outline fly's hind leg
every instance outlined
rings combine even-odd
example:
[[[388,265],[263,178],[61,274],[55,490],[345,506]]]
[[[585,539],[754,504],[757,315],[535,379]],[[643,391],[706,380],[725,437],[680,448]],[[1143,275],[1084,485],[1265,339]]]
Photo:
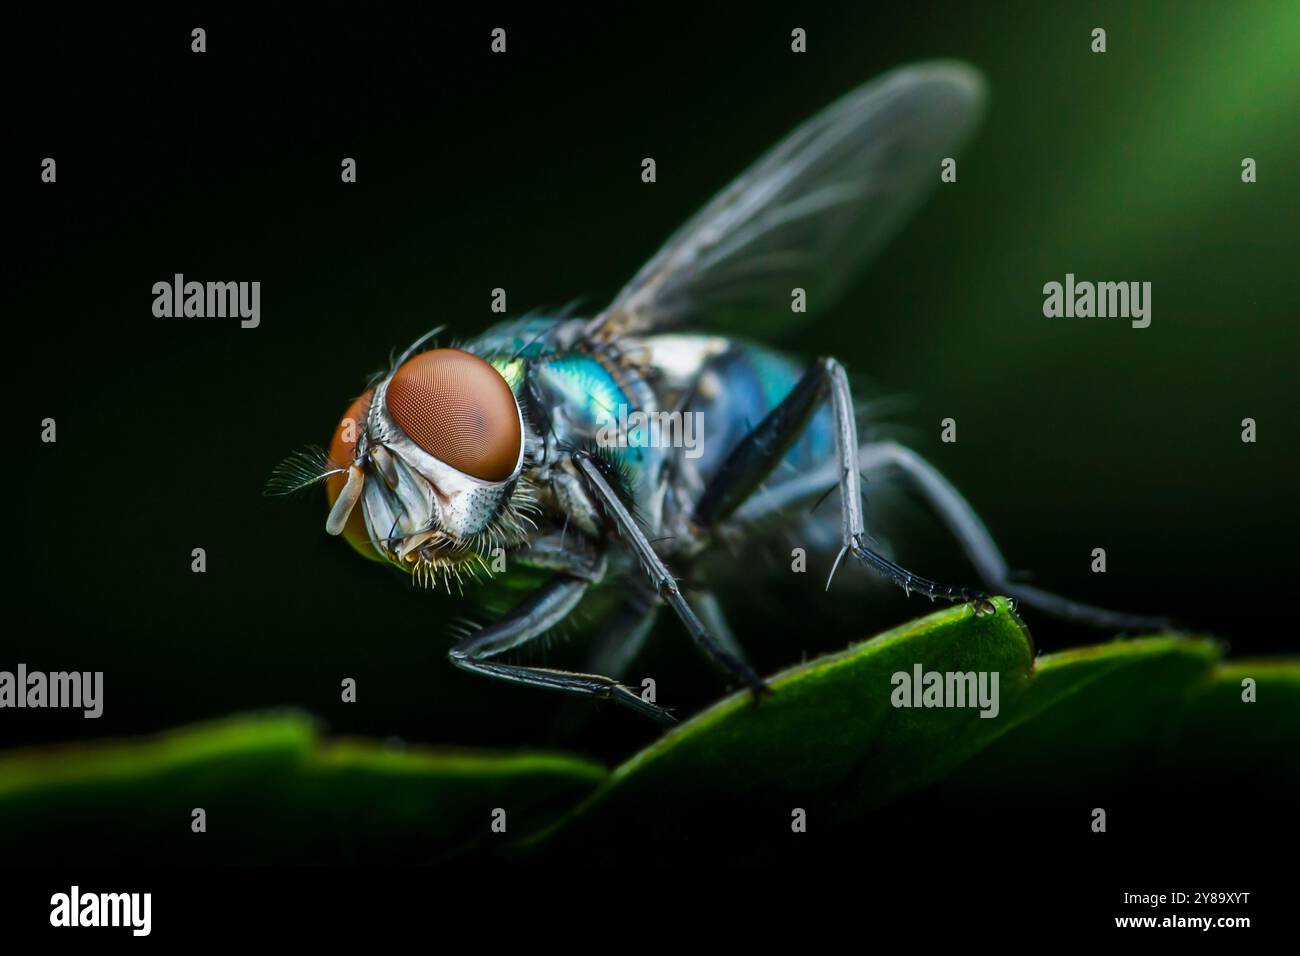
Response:
[[[960,545],[982,579],[990,588],[1060,618],[1101,628],[1124,630],[1165,629],[1173,623],[1164,618],[1117,612],[1075,601],[1029,585],[1012,581],[1008,566],[991,534],[968,501],[941,473],[918,454],[895,442],[883,441],[862,446],[859,452],[859,465],[866,471],[892,466],[901,471],[918,490]]]
[[[521,646],[543,634],[568,616],[580,601],[590,582],[568,573],[559,573],[509,612],[500,620],[459,641],[449,652],[449,658],[458,668],[511,683],[613,700],[662,723],[674,723],[674,719],[666,710],[648,702],[615,679],[597,674],[585,674],[538,667],[501,663],[490,659]]]
[[[733,449],[696,504],[694,519],[697,524],[709,528],[728,518],[758,490],[802,432],[815,411],[830,396],[835,419],[835,437],[841,505],[842,546],[829,575],[831,579],[846,553],[852,555],[909,593],[915,591],[933,599],[938,598],[956,602],[975,601],[985,605],[989,596],[977,590],[941,584],[911,572],[868,547],[862,508],[856,425],[850,389],[842,366],[834,359],[822,358],[812,365],[787,396]]]
[[[1174,625],[1169,619],[1113,611],[1079,602],[1012,580],[1010,570],[991,534],[970,503],[937,469],[914,451],[890,440],[865,444],[859,448],[858,461],[864,473],[895,467],[916,488],[958,543],[983,582],[994,592],[1004,594],[1059,618],[1101,628],[1123,630],[1164,629]],[[735,514],[740,523],[761,523],[803,503],[818,499],[838,481],[838,473],[834,465],[795,477],[753,496]]]

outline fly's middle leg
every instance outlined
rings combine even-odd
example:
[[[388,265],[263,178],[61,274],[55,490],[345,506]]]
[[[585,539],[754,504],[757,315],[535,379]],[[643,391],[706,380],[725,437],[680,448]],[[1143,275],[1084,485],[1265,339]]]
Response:
[[[694,642],[717,667],[748,687],[756,698],[771,691],[743,657],[739,655],[705,625],[682,593],[681,588],[636,521],[612,489],[590,456],[577,456],[575,463],[605,510],[637,558],[659,598],[673,610]]]
[[[710,528],[734,514],[762,485],[804,430],[815,411],[829,396],[835,419],[835,438],[841,506],[841,549],[830,572],[831,579],[846,553],[851,554],[910,594],[913,590],[933,599],[939,598],[956,602],[973,601],[986,606],[989,595],[969,588],[945,585],[913,573],[875,551],[868,545],[862,506],[856,423],[850,389],[842,366],[832,358],[822,358],[812,365],[786,396],[766,417],[735,446],[699,499],[694,512],[695,524]]]

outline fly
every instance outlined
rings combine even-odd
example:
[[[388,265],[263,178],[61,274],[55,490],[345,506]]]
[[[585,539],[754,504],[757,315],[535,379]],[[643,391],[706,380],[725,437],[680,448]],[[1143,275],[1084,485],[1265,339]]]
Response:
[[[495,622],[459,640],[448,655],[456,667],[502,681],[616,701],[663,723],[674,719],[619,680],[663,605],[669,607],[693,642],[725,675],[759,695],[767,689],[727,627],[719,603],[691,571],[710,549],[771,524],[805,519],[808,506],[838,488],[840,508],[829,575],[850,556],[911,594],[984,606],[990,593],[1006,594],[1062,618],[1120,630],[1159,626],[1163,621],[1088,606],[1009,579],[1008,565],[976,512],[945,478],[914,451],[891,441],[859,441],[857,416],[845,369],[832,357],[805,366],[749,340],[688,331],[692,323],[745,324],[790,315],[793,290],[802,290],[809,308],[825,308],[921,200],[942,166],[972,133],[984,109],[984,83],[977,72],[961,63],[935,62],[902,67],[858,88],[798,127],[680,228],[603,311],[591,319],[533,317],[504,322],[456,348],[427,347],[433,332],[410,347],[347,408],[327,451],[291,457],[276,471],[268,490],[282,494],[323,480],[330,508],[325,527],[367,557],[399,567],[421,584],[451,586],[494,574],[497,557],[546,572],[548,580]],[[989,591],[946,585],[911,572],[871,547],[863,518],[861,476],[887,470],[908,479],[955,537]],[[608,623],[601,673],[578,673],[507,662],[504,657],[558,625],[597,585],[618,582],[623,604]],[[672,421],[675,414],[702,424],[697,447],[663,440],[646,423]],[[672,568],[692,581],[689,600]]]

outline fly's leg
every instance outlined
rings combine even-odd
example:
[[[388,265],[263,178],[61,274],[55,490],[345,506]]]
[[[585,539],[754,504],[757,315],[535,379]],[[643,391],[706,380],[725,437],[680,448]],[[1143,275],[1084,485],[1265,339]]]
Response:
[[[592,673],[606,675],[626,684],[628,673],[652,631],[662,606],[651,594],[627,596],[612,614],[601,623],[593,638],[585,669]],[[593,714],[591,708],[569,708],[559,714],[551,729],[551,736],[562,739],[570,739]],[[632,681],[634,691],[636,682]]]
[[[604,557],[581,545],[576,535],[549,534],[531,539],[527,545],[514,551],[511,556],[518,563],[534,568],[561,572],[597,584],[604,576],[606,564]]]
[[[588,664],[591,670],[599,673],[608,674],[620,679],[624,677],[644,646],[657,621],[661,605],[657,602],[645,603],[629,601],[619,606],[595,640]]]
[[[695,506],[694,522],[709,528],[731,516],[760,486],[786,454],[829,393],[836,422],[835,437],[839,469],[837,478],[841,495],[842,547],[829,574],[832,579],[845,554],[851,554],[910,594],[914,590],[932,599],[986,603],[989,596],[976,590],[946,585],[916,575],[868,547],[862,508],[856,425],[850,390],[843,368],[835,359],[822,358],[809,368],[787,396],[734,448]]]
[[[947,479],[917,453],[890,440],[861,445],[857,457],[864,473],[892,467],[903,473],[945,525],[991,591],[1014,597],[1026,604],[1063,619],[1107,629],[1126,630],[1166,629],[1177,624],[1164,618],[1117,612],[1085,604],[1013,580],[1006,562],[992,536],[972,506]],[[734,515],[743,524],[762,523],[802,503],[822,496],[837,480],[837,470],[833,465],[791,479],[753,496]]]
[[[573,460],[637,557],[659,596],[673,609],[696,644],[716,666],[744,684],[756,695],[767,692],[766,685],[745,660],[728,650],[704,625],[685,599],[677,583],[632,516],[589,456],[580,454]]]
[[[745,660],[744,652],[726,620],[722,607],[712,592],[702,591],[694,591],[692,597],[701,618],[710,632],[727,651],[741,660]]]
[[[748,664],[745,654],[728,623],[721,605],[712,592],[696,590],[692,594],[692,599],[705,626],[723,648],[729,653]],[[755,701],[758,701],[759,695],[755,693]]]
[[[458,642],[449,652],[450,661],[461,669],[517,684],[613,700],[663,723],[674,723],[674,718],[665,710],[648,702],[614,679],[596,674],[583,674],[546,668],[500,663],[490,659],[519,647],[541,635],[564,619],[580,601],[591,581],[566,573],[560,573],[493,624]]]
[[[648,606],[630,601],[619,608],[599,636],[597,648],[590,659],[589,665],[592,670],[622,678],[643,647],[657,620],[662,605],[656,602]],[[740,660],[748,663],[743,650],[726,621],[720,604],[711,592],[691,591],[691,601],[705,627],[727,653]]]
[[[1072,600],[1032,586],[1012,581],[1008,566],[988,529],[970,504],[940,472],[915,452],[893,441],[866,444],[859,450],[859,464],[867,471],[890,466],[898,468],[918,490],[962,548],[982,579],[992,590],[1018,599],[1056,617],[1101,628],[1123,630],[1164,629],[1173,625],[1168,619],[1112,611]]]

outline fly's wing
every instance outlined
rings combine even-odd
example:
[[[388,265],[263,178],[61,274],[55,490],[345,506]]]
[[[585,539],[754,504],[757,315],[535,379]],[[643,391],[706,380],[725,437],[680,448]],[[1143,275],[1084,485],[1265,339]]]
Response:
[[[887,240],[940,176],[942,159],[952,155],[978,122],[985,98],[981,74],[961,63],[931,62],[899,68],[857,88],[793,131],[680,228],[592,323],[590,333],[600,338],[665,329],[689,321],[743,322],[751,330],[761,319],[791,314],[791,294],[796,287],[806,290],[808,312],[831,304],[861,264]]]

